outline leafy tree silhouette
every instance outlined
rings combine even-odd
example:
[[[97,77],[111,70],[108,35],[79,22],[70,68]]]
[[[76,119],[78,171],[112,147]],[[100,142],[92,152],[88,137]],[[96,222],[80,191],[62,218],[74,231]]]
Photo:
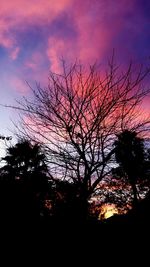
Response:
[[[119,165],[119,167],[115,170],[118,175],[118,176],[128,178],[128,180],[131,185],[133,193],[133,204],[137,205],[138,199],[138,193],[137,189],[136,184],[138,180],[139,179],[143,177],[143,170],[145,159],[144,145],[144,141],[142,138],[138,137],[136,132],[134,131],[124,130],[123,132],[117,135],[118,138],[119,139],[115,141],[115,154],[116,160]]]
[[[1,190],[1,196],[2,204],[5,214],[8,212],[13,217],[33,218],[39,216],[44,204],[44,198],[46,193],[49,189],[48,179],[46,174],[47,170],[46,159],[39,144],[32,144],[27,140],[22,140],[15,145],[7,148],[7,155],[3,159],[6,163],[0,170],[1,178],[0,176]]]
[[[27,175],[28,174],[45,172],[47,171],[47,167],[45,163],[46,157],[45,159],[45,155],[41,152],[41,147],[37,144],[32,145],[28,140],[22,140],[19,142],[14,146],[9,147],[7,150],[7,154],[3,159],[6,163],[6,164],[2,169],[1,167],[1,171],[3,171],[11,176],[16,179],[21,179]]]
[[[54,182],[55,186],[51,195],[52,205],[52,213],[55,220],[56,221],[61,221],[61,223],[70,224],[78,223],[93,222],[97,219],[94,213],[92,213],[90,208],[90,204],[86,202],[81,199],[80,189],[80,185],[77,183],[72,183],[68,181],[58,179]]]
[[[77,206],[77,187],[75,184],[65,181],[58,180],[56,181],[55,182],[55,187],[53,197],[53,214],[55,218],[55,219],[63,221],[71,221],[76,219],[80,216],[77,215],[77,210],[79,213],[79,210]]]

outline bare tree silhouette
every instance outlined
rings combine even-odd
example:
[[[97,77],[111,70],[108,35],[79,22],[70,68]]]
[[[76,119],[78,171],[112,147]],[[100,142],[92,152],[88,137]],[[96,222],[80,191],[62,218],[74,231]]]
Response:
[[[38,83],[36,89],[31,88],[34,98],[31,100],[24,98],[23,102],[18,102],[16,109],[23,112],[21,124],[23,128],[19,129],[20,133],[33,139],[44,143],[49,160],[51,173],[55,178],[60,178],[73,181],[79,184],[80,192],[80,196],[83,201],[88,199],[104,177],[111,175],[111,171],[114,160],[115,149],[113,145],[117,133],[125,129],[141,131],[146,131],[149,127],[149,122],[148,118],[142,118],[140,111],[140,105],[144,97],[148,95],[150,91],[143,83],[144,80],[150,72],[150,68],[139,68],[137,71],[131,63],[126,71],[122,72],[119,67],[115,65],[113,58],[109,63],[107,72],[101,74],[95,66],[91,66],[87,72],[82,65],[75,64],[68,68],[63,61],[62,74],[57,74],[50,72],[49,80],[49,84],[47,88],[41,88]]]

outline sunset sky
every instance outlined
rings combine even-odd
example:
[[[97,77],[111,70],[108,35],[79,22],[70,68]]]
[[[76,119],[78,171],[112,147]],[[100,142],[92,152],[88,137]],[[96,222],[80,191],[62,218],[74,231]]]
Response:
[[[51,0],[14,0],[8,1],[4,0],[0,0],[0,104],[10,104],[14,103],[14,99],[20,99],[23,95],[28,96],[29,90],[26,81],[34,85],[36,81],[40,82],[44,87],[47,83],[47,78],[50,69],[55,72],[59,71],[59,59],[63,57],[68,62],[73,62],[76,58],[85,64],[92,63],[96,61],[100,63],[107,61],[115,48],[117,61],[124,66],[130,60],[141,63],[147,61],[150,56],[150,0]],[[15,111],[0,107],[0,135],[4,134],[11,135],[8,130],[12,128],[10,119],[15,118]]]

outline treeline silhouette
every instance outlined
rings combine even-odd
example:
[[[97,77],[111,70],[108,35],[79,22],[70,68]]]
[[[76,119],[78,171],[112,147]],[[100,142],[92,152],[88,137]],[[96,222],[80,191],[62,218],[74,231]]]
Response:
[[[86,212],[88,207],[83,207],[83,203],[78,196],[80,189],[77,184],[74,184],[67,181],[61,181],[60,179],[52,180],[51,176],[49,176],[48,169],[46,162],[46,158],[39,144],[32,144],[27,140],[22,140],[15,145],[11,146],[7,149],[7,155],[1,160],[5,161],[5,165],[0,170],[0,206],[1,222],[6,220],[13,221],[33,221],[40,222],[47,221],[52,223],[55,222],[69,222],[82,221],[84,216],[89,214],[82,214]]]
[[[48,81],[48,86],[43,88],[37,83],[35,89],[29,85],[31,94],[30,99],[24,97],[12,108],[19,111],[20,123],[16,124],[18,136],[24,138],[15,145],[7,149],[4,166],[0,169],[1,211],[1,216],[4,221],[18,220],[37,223],[70,225],[93,224],[98,225],[115,224],[116,220],[122,222],[143,221],[135,217],[139,218],[144,205],[148,206],[148,200],[150,169],[150,153],[142,136],[149,136],[150,116],[142,113],[142,100],[150,94],[150,90],[144,81],[150,74],[150,66],[135,66],[132,62],[123,70],[115,62],[113,53],[106,71],[101,71],[95,64],[86,68],[77,61],[69,67],[62,59],[61,74],[54,73],[50,70]],[[125,215],[117,215],[103,222],[99,221],[101,206],[106,203],[114,203],[119,210],[131,210]],[[96,204],[92,201],[94,197]],[[145,198],[146,202],[141,201]]]
[[[121,215],[116,215],[102,222],[98,220],[99,213],[96,211],[95,206],[85,199],[83,199],[82,189],[82,185],[76,181],[74,183],[69,181],[58,179],[54,179],[49,173],[50,166],[47,163],[47,159],[41,145],[36,143],[32,143],[28,140],[23,139],[13,146],[7,147],[7,154],[3,159],[5,162],[4,166],[0,168],[0,211],[1,223],[9,222],[13,223],[29,223],[33,222],[39,224],[45,224],[49,225],[64,224],[68,225],[73,224],[79,225],[86,224],[94,224],[102,227],[104,224],[111,225],[137,223],[148,223],[150,220],[149,216],[150,198],[150,193],[148,192],[144,200],[140,200],[137,188],[137,183],[145,185],[149,190],[150,155],[148,150],[144,148],[143,139],[139,138],[136,133],[125,130],[125,131],[120,134],[114,144],[117,162],[119,162],[119,167],[113,168],[112,171],[112,177],[116,175],[116,179],[126,179],[131,185],[133,192],[129,192],[133,197],[132,209],[127,214]],[[115,203],[117,206],[117,201]]]

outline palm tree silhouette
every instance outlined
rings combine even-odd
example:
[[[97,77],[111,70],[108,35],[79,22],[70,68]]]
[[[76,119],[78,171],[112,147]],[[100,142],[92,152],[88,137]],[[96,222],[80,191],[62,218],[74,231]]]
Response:
[[[47,171],[47,167],[45,161],[46,159],[44,154],[42,153],[40,145],[36,144],[32,145],[28,140],[22,140],[19,142],[14,146],[9,147],[7,150],[7,155],[3,158],[2,159],[7,163],[0,170],[10,175],[12,178],[19,179],[25,178],[27,175],[35,173],[42,173]]]
[[[44,209],[44,202],[45,196],[49,189],[49,184],[47,175],[47,171],[46,158],[39,144],[33,144],[27,140],[22,140],[15,145],[7,148],[7,155],[3,159],[6,163],[0,170],[0,179],[1,191],[3,188],[3,194],[1,194],[3,209],[8,210],[8,214],[12,214],[13,217],[17,216],[25,218],[40,218],[41,211]]]

